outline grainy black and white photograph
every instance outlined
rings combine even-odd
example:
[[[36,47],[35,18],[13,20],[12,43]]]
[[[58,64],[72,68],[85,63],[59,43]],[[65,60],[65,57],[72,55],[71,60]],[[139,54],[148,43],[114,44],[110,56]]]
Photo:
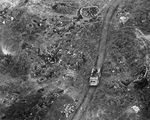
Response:
[[[150,0],[0,0],[0,120],[150,120]]]

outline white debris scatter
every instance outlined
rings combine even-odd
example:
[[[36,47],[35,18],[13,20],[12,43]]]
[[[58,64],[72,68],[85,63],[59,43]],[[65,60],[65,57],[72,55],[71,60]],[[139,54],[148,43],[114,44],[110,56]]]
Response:
[[[120,13],[119,16],[119,23],[123,23],[123,24],[127,22],[129,18],[130,14],[131,13],[126,12],[128,13]]]
[[[140,110],[138,106],[133,106],[131,107],[134,112],[135,110],[135,113],[138,113]]]
[[[74,111],[75,107],[74,105],[68,104],[64,104],[65,109],[61,111],[61,113],[65,113],[67,119],[69,117],[69,113],[70,114]]]
[[[128,17],[122,16],[121,15],[120,20],[119,22],[124,23],[128,20]]]

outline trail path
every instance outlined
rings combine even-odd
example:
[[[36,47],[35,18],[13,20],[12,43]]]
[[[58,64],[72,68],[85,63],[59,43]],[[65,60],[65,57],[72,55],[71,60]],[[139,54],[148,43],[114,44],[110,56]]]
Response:
[[[112,0],[108,6],[103,10],[101,14],[102,14],[104,18],[103,21],[104,19],[103,29],[101,35],[102,33],[100,40],[101,38],[100,42],[101,41],[99,45],[99,53],[96,63],[96,68],[100,68],[101,69],[103,65],[105,57],[106,46],[107,36],[107,32],[109,27],[110,21],[112,17],[119,5],[121,1],[122,0]],[[98,87],[90,87],[86,90],[88,91],[85,91],[85,96],[84,94],[83,98],[78,104],[76,111],[70,116],[68,120],[81,120],[83,114],[86,110],[97,88]]]

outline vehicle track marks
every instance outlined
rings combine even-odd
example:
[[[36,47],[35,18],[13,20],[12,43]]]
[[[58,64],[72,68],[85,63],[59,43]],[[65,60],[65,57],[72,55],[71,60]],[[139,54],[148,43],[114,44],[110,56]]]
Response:
[[[96,68],[102,68],[105,57],[105,53],[106,49],[105,47],[107,38],[107,32],[109,27],[109,23],[114,14],[118,7],[120,2],[122,1],[120,0],[112,0],[109,6],[103,11],[104,21],[102,33],[101,40],[99,44],[99,53],[98,58],[96,62]],[[83,99],[82,99],[77,107],[76,111],[67,119],[69,120],[81,120],[82,116],[85,112],[88,106],[88,105],[92,99],[95,92],[97,88],[98,87],[88,87],[90,88],[86,91],[84,96]]]

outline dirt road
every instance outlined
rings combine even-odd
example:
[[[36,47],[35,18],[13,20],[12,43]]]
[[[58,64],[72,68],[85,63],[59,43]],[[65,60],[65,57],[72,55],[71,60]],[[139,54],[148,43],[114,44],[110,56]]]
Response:
[[[101,39],[100,41],[101,41],[99,45],[99,53],[98,58],[96,62],[96,67],[98,68],[102,68],[104,62],[105,56],[105,50],[106,52],[105,48],[107,37],[107,32],[109,27],[110,21],[112,17],[115,12],[121,1],[122,0],[112,0],[108,6],[101,12],[103,13],[101,13],[104,18],[104,22],[103,27]],[[85,94],[77,107],[76,111],[72,114],[68,120],[81,120],[81,118],[83,114],[86,110],[97,88],[98,87],[89,87],[87,91],[86,90]]]

